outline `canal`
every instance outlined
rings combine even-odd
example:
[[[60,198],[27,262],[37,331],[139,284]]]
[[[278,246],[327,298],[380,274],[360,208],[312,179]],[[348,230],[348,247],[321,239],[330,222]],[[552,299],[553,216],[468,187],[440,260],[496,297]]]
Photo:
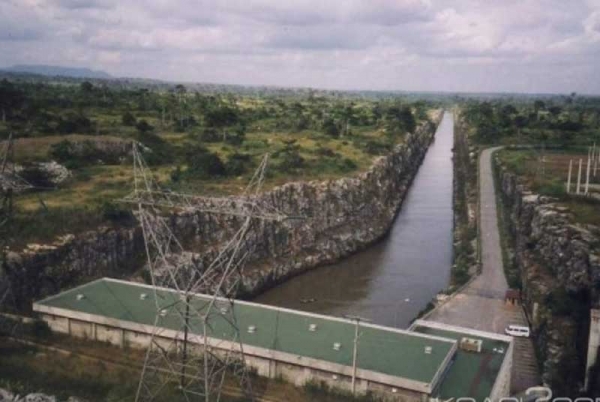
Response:
[[[453,174],[452,156],[453,138],[453,115],[446,112],[416,176],[390,232],[383,240],[363,251],[332,265],[318,268],[296,277],[258,296],[254,301],[266,304],[337,316],[351,314],[370,319],[377,324],[405,328],[438,292],[448,285],[452,260],[452,232],[453,212],[452,208]]]

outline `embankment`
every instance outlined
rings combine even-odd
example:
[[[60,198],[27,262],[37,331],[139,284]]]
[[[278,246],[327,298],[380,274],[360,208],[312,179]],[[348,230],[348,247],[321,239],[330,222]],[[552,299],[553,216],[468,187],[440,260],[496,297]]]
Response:
[[[356,176],[337,180],[289,183],[260,195],[259,203],[295,215],[307,216],[306,220],[292,220],[282,223],[257,220],[244,246],[252,254],[244,271],[243,288],[238,291],[240,296],[254,294],[313,267],[334,262],[375,242],[387,233],[433,137],[442,116],[440,112],[433,123],[424,123],[412,134],[407,134],[403,143],[397,146],[389,155],[377,158],[369,170]],[[105,229],[76,236],[68,236],[50,245],[30,247],[26,250],[9,253],[8,262],[0,278],[0,282],[9,283],[20,309],[28,310],[31,301],[94,278],[103,276],[129,277],[139,270],[144,261],[143,239],[139,228]],[[170,223],[173,231],[195,255],[198,264],[207,264],[213,258],[216,247],[231,236],[241,226],[242,220],[234,216],[218,216],[199,213],[182,212],[170,215]]]
[[[536,352],[541,368],[543,382],[551,386],[556,395],[575,396],[584,382],[590,307],[598,308],[600,283],[600,261],[597,248],[600,243],[600,230],[597,226],[575,224],[571,213],[555,199],[533,193],[496,160],[495,165],[498,185],[503,206],[505,225],[511,245],[508,259],[505,263],[508,269],[507,276],[514,278],[513,285],[521,286],[523,303],[533,331]]]

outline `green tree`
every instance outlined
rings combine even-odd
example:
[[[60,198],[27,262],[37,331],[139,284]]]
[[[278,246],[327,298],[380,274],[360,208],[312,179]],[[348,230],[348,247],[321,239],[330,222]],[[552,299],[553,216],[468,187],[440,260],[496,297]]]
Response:
[[[200,146],[196,146],[187,151],[185,157],[188,168],[187,173],[196,177],[204,178],[208,178],[216,176],[223,176],[226,172],[225,166],[219,156],[205,148]]]
[[[148,123],[145,119],[142,119],[138,121],[136,125],[137,130],[142,134],[148,133],[153,131],[154,129],[154,127]]]
[[[0,110],[2,122],[5,123],[8,116],[12,114],[12,112],[18,110],[24,102],[24,95],[22,91],[9,81],[4,78],[0,83]]]
[[[122,116],[122,124],[126,126],[135,126],[136,124],[136,119],[131,112],[127,111]]]

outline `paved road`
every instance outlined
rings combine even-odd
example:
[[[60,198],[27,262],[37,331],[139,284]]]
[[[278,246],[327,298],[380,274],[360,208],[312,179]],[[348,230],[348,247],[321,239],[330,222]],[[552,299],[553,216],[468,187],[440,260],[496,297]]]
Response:
[[[504,301],[504,296],[508,286],[504,273],[498,226],[494,181],[491,162],[492,153],[499,148],[485,149],[481,154],[479,162],[480,186],[480,222],[482,269],[482,273],[462,291],[446,303],[432,312],[426,319],[490,332],[503,333],[507,325],[512,324],[526,325],[526,320],[522,308],[508,305]],[[512,388],[512,392],[519,392],[530,386],[537,385],[539,381],[531,339],[517,339],[515,343]]]

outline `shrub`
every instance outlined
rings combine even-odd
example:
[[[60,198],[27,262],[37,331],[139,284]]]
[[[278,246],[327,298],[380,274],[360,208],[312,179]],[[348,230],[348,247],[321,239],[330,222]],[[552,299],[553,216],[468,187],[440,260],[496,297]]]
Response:
[[[566,189],[564,183],[560,180],[553,180],[551,181],[545,182],[537,186],[537,190],[540,194],[555,197],[563,197],[566,193]]]
[[[335,121],[331,118],[328,118],[323,121],[322,128],[325,133],[330,136],[335,138],[339,137],[340,134],[340,130],[338,126]]]
[[[22,178],[32,185],[39,188],[50,188],[54,187],[54,183],[51,180],[49,175],[47,171],[35,165],[26,165],[23,169],[19,174]]]
[[[201,130],[199,134],[199,139],[203,142],[212,143],[221,141],[221,137],[215,128],[207,127]]]
[[[122,116],[122,124],[126,126],[135,126],[137,122],[135,117],[129,112],[125,112]]]
[[[131,222],[134,218],[130,210],[122,207],[121,206],[109,201],[106,201],[101,204],[100,208],[100,213],[103,219],[111,221],[116,223],[120,223]]]
[[[251,156],[247,154],[237,153],[237,152],[230,156],[226,164],[225,168],[228,175],[237,176],[244,174],[248,169],[252,162]]]
[[[52,145],[49,153],[52,158],[65,165],[67,168],[74,169],[89,165],[99,161],[110,164],[119,163],[119,155],[114,153],[108,153],[98,148],[93,141],[87,140],[80,143],[73,143],[67,140],[64,140],[60,142]]]
[[[174,160],[173,146],[151,131],[140,131],[136,137],[136,140],[140,142],[145,146],[151,149],[151,152],[145,155],[146,161],[149,165],[156,165],[170,163]]]
[[[81,114],[69,113],[64,118],[60,116],[58,120],[57,131],[62,134],[81,133],[88,133],[92,132],[93,128],[93,124],[91,120],[85,116]]]
[[[208,178],[212,176],[223,176],[226,172],[225,166],[219,156],[203,147],[197,146],[187,151],[185,156],[188,167],[187,173],[202,178]]]
[[[170,177],[171,181],[175,183],[179,182],[181,179],[182,175],[182,171],[180,166],[177,166],[176,169],[171,172]]]
[[[319,146],[316,151],[316,154],[321,156],[328,157],[334,157],[336,156],[336,152],[329,148],[325,147]]]
[[[37,319],[32,322],[30,329],[31,331],[31,335],[37,338],[46,338],[50,336],[51,336],[52,332],[50,328],[46,322],[42,320]]]
[[[361,144],[361,148],[366,152],[371,155],[380,155],[388,153],[391,149],[391,145],[389,143],[382,141],[373,139],[369,139],[363,144]]]
[[[225,133],[225,142],[232,145],[239,145],[243,143],[245,139],[245,128],[241,125],[236,125],[233,130]]]
[[[64,140],[52,145],[50,149],[50,156],[60,162],[66,162],[72,157],[73,153],[73,146],[71,142],[67,140]]]
[[[140,134],[145,134],[149,133],[154,130],[154,127],[147,122],[146,120],[142,119],[137,122],[136,127]]]
[[[299,151],[300,147],[294,143],[296,141],[289,141],[282,150],[281,150],[274,154],[279,158],[278,169],[283,172],[289,172],[296,169],[304,167],[305,162],[304,158],[301,156]]]

